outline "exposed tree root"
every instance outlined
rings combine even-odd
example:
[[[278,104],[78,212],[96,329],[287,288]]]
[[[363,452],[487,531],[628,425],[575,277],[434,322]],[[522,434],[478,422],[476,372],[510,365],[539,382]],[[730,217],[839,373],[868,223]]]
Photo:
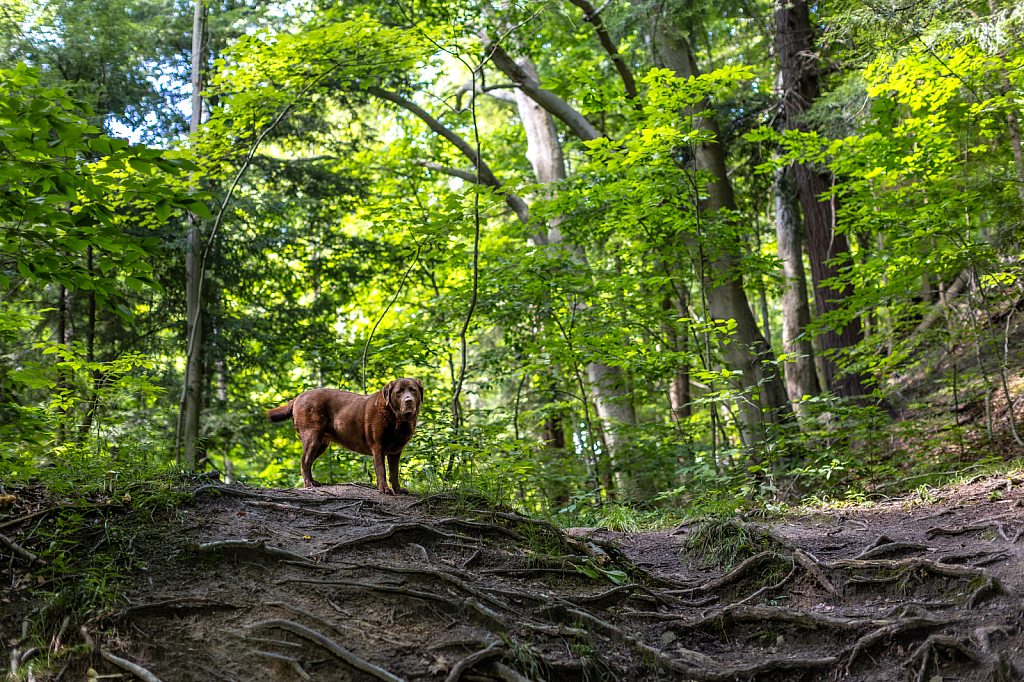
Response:
[[[824,574],[817,561],[813,560],[810,556],[801,550],[797,549],[793,552],[793,557],[829,594],[835,598],[841,597],[839,591],[833,584]]]
[[[230,642],[236,652],[267,660],[284,677],[338,679],[358,673],[316,665],[307,652],[326,658],[313,643],[379,680],[401,679],[342,648],[349,642],[376,662],[408,678],[472,682],[608,679],[623,682],[651,678],[714,682],[840,679],[844,673],[892,680],[906,672],[909,682],[929,682],[954,659],[974,665],[994,682],[1011,682],[1018,643],[1006,598],[983,610],[973,608],[1003,589],[987,570],[953,561],[1000,560],[1002,553],[964,551],[939,560],[898,554],[929,549],[875,532],[870,545],[848,536],[840,560],[822,560],[767,527],[736,518],[711,528],[699,545],[711,548],[721,537],[727,552],[760,551],[717,578],[672,584],[674,567],[650,582],[632,564],[633,553],[661,558],[676,546],[658,544],[665,534],[641,537],[621,547],[502,509],[435,518],[391,501],[398,518],[314,509],[246,492],[245,506],[266,508],[260,535],[279,524],[274,544],[300,552],[315,551],[314,560],[252,541],[229,541],[193,546],[196,551],[257,551],[281,561],[260,561],[272,577],[248,569],[240,574],[256,603],[243,606],[261,614],[240,616],[217,610],[237,606],[209,599],[187,599],[181,591],[172,599],[129,607],[120,613],[158,621],[185,608],[196,623],[211,620],[204,633],[219,653],[218,631],[244,639]],[[573,571],[573,562],[608,566],[631,576],[627,585]],[[303,528],[323,530],[321,537],[299,538],[287,517],[301,513]],[[341,537],[309,516],[359,522],[344,529]],[[815,537],[808,546],[816,553],[836,551],[827,538]],[[233,520],[242,503],[229,499],[222,503],[226,519]],[[232,567],[208,561],[200,567],[221,577]],[[52,635],[63,612],[38,619]],[[964,541],[942,539],[929,558]],[[779,592],[791,600],[792,607],[772,605]],[[898,539],[903,527],[875,525]],[[240,635],[229,630],[261,620]],[[190,622],[172,625],[187,633]],[[448,498],[434,496],[412,506]]]
[[[937,670],[939,667],[939,650],[946,650],[956,652],[973,661],[978,660],[978,656],[959,640],[954,637],[948,635],[932,634],[911,653],[910,659],[905,666],[914,682],[925,682],[929,679],[927,675],[932,663]]]
[[[225,540],[196,545],[190,544],[185,545],[190,550],[200,554],[218,552],[226,550],[235,550],[259,553],[276,558],[282,558],[305,563],[312,563],[308,558],[283,549],[267,546],[264,540],[251,541],[247,540]]]
[[[498,525],[471,521],[452,517],[443,519],[436,521],[439,525],[446,524],[452,524],[476,530],[487,530],[499,533],[507,536],[519,541],[525,542],[527,540],[522,535]]]
[[[534,567],[520,568],[507,568],[487,569],[479,571],[482,574],[528,575],[530,574],[545,573],[560,574],[574,576],[578,576],[582,575],[579,571],[562,568],[539,566]]]
[[[994,522],[981,523],[954,527],[936,527],[928,529],[925,533],[930,537],[936,535],[946,535],[955,536],[970,532],[984,531],[990,528],[1001,524]]]
[[[402,595],[417,599],[439,602],[447,605],[456,612],[464,612],[467,606],[500,626],[503,631],[509,629],[509,623],[494,611],[485,607],[472,597],[460,602],[432,592],[425,592],[400,586],[374,584],[359,581],[339,580],[324,580],[291,578],[274,581],[275,585],[290,583],[299,583],[347,587]],[[495,602],[501,608],[507,608],[499,602]],[[489,601],[495,601],[485,596]]]
[[[202,486],[190,492],[194,496],[201,493],[214,491],[233,496],[239,497],[256,498],[268,501],[291,502],[320,503],[330,503],[345,499],[336,497],[314,497],[308,496],[304,497],[284,495],[268,495],[249,491],[222,485],[211,484]]]
[[[930,617],[920,617],[916,618],[910,618],[887,624],[861,637],[855,642],[846,665],[846,673],[850,675],[850,670],[859,655],[875,644],[884,639],[912,630],[936,627],[948,624],[952,619],[941,619]]]
[[[706,655],[695,651],[679,648],[675,652],[679,657],[674,658],[664,651],[651,646],[629,635],[612,625],[586,612],[560,606],[552,608],[581,622],[587,622],[595,629],[616,641],[623,642],[641,651],[654,662],[657,667],[681,674],[686,679],[714,682],[754,677],[771,671],[824,667],[832,665],[838,660],[834,657],[824,657],[820,658],[798,657],[774,658],[752,664],[726,665]]]
[[[469,655],[464,658],[452,667],[445,679],[445,682],[457,682],[465,672],[480,662],[500,657],[505,653],[503,648],[497,647],[498,641],[494,641],[487,648]]]
[[[898,571],[907,577],[915,570],[922,569],[946,577],[954,577],[968,580],[981,579],[985,581],[971,593],[964,604],[969,608],[975,606],[981,599],[991,594],[997,594],[1003,591],[1001,583],[993,576],[982,568],[966,567],[940,563],[926,558],[917,557],[901,560],[864,560],[844,559],[823,564],[830,569],[859,570],[887,570]],[[886,578],[872,580],[881,580]]]
[[[312,679],[301,666],[300,662],[297,658],[260,650],[254,650],[255,654],[278,661],[286,663],[292,668],[301,679],[308,680]]]
[[[315,510],[289,504],[285,503],[249,500],[244,504],[255,506],[268,507],[296,513],[300,513],[322,517],[332,517],[355,521],[361,520],[358,516],[349,515],[334,511],[327,511]]]
[[[405,682],[402,678],[364,660],[355,655],[328,638],[305,627],[293,622],[281,619],[275,619],[255,624],[252,628],[277,628],[285,630],[319,645],[351,666],[387,682]]]
[[[140,604],[131,606],[123,611],[124,613],[135,612],[152,609],[165,609],[199,607],[214,608],[238,609],[243,607],[232,603],[212,599],[187,597],[185,598],[179,598],[150,603]]]
[[[657,598],[657,595],[641,585],[631,584],[617,586],[601,593],[593,595],[578,595],[565,598],[577,604],[592,604],[602,602],[619,596],[633,597],[635,592],[640,591],[647,595]],[[660,598],[659,602],[665,603],[667,600]]]
[[[80,628],[80,633],[90,652],[98,652],[103,658],[118,667],[131,673],[145,682],[160,682],[160,679],[144,668],[132,662],[122,658],[115,656],[104,649],[97,647],[91,637],[87,628],[84,626]]]
[[[708,627],[722,619],[752,622],[780,622],[813,630],[828,629],[843,631],[855,631],[874,624],[885,623],[884,620],[842,617],[787,607],[775,606],[758,606],[734,604],[724,607],[720,610],[699,620],[684,624],[690,627]]]
[[[226,634],[236,637],[250,643],[257,644],[262,644],[290,648],[301,649],[306,646],[300,643],[283,640],[258,637],[247,635],[229,630],[225,630]]]
[[[858,560],[872,559],[887,554],[900,551],[923,551],[929,549],[925,546],[918,543],[904,542],[897,542],[890,540],[884,536],[882,536],[858,555],[853,559]],[[884,539],[887,542],[879,542]]]
[[[671,595],[684,595],[696,592],[704,592],[722,587],[736,581],[750,571],[764,563],[772,560],[785,561],[784,557],[774,551],[765,551],[747,559],[734,569],[720,577],[698,586],[690,588],[662,591],[662,594]]]
[[[505,682],[531,682],[530,680],[507,666],[499,662],[495,662],[492,666],[496,674]]]
[[[392,525],[383,531],[376,533],[372,533],[359,537],[342,541],[316,554],[329,554],[339,549],[382,540],[386,539],[398,533],[417,531],[421,533],[430,534],[450,539],[458,539],[472,542],[476,542],[477,538],[456,534],[449,534],[421,523],[401,523]]]
[[[477,514],[493,516],[529,526],[535,526],[543,528],[553,535],[562,543],[567,543],[568,538],[562,529],[547,521],[511,513],[489,510],[475,509],[471,511]]]
[[[441,570],[407,567],[398,567],[375,564],[356,563],[347,565],[345,569],[367,569],[385,572],[404,574],[423,575],[438,579],[453,585],[478,598],[488,602],[499,608],[508,608],[507,606],[489,596],[453,574]]]
[[[777,584],[769,586],[764,586],[736,603],[737,605],[744,604],[768,592],[777,590],[784,586],[796,572],[796,563],[794,560],[790,572],[780,581]]]

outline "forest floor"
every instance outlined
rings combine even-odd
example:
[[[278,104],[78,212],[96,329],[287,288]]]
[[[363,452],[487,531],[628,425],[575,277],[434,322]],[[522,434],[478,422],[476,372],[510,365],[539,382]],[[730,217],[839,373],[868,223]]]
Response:
[[[100,537],[125,537],[138,567],[130,573],[120,608],[82,625],[50,614],[51,631],[40,634],[41,611],[31,611],[37,582],[25,571],[0,591],[0,636],[21,679],[95,680],[139,666],[142,679],[206,682],[264,680],[557,681],[566,680],[855,680],[866,681],[1024,680],[1024,478],[988,478],[870,506],[803,512],[762,520],[695,521],[670,530],[628,534],[586,527],[565,530],[464,495],[386,497],[358,485],[303,489],[258,489],[212,484],[193,489],[193,504],[176,507],[167,518],[141,525],[139,512],[111,509],[95,518]],[[20,518],[33,510],[14,505],[1,524],[17,544]],[[733,557],[728,572],[709,562],[712,555]],[[64,652],[34,659],[32,644]],[[110,535],[116,525],[133,525],[130,534]]]

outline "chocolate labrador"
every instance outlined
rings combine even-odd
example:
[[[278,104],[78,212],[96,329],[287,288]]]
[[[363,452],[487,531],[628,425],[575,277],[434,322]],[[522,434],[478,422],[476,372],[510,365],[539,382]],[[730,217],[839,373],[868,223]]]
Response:
[[[399,485],[399,460],[402,451],[414,433],[423,394],[423,385],[418,379],[402,378],[389,383],[380,391],[367,396],[340,390],[326,388],[307,390],[285,405],[267,411],[267,417],[276,423],[291,418],[302,442],[303,448],[300,469],[305,488],[322,485],[312,478],[312,464],[323,454],[332,442],[354,452],[372,457],[379,492],[383,494],[404,494],[408,492]],[[385,477],[385,456],[390,470],[390,480]]]

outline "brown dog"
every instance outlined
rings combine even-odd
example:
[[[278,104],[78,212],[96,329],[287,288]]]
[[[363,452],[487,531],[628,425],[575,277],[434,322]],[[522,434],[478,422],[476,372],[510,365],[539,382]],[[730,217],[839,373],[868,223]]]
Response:
[[[414,433],[423,394],[423,384],[418,379],[402,378],[389,383],[378,393],[363,395],[327,388],[307,390],[285,405],[267,411],[267,417],[276,423],[291,417],[303,444],[300,468],[305,488],[322,485],[313,479],[311,471],[313,463],[334,442],[349,450],[372,457],[379,492],[383,494],[404,494],[408,491],[400,487],[398,469],[401,452]],[[390,473],[390,486],[386,484],[384,460],[386,456]]]

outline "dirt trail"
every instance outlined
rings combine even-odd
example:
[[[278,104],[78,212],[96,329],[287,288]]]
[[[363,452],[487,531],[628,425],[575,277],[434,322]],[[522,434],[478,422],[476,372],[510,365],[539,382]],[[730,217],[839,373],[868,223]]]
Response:
[[[1024,548],[1024,481],[980,480],[930,504],[898,503],[826,514],[793,516],[769,524],[735,519],[717,527],[718,538],[745,537],[750,557],[724,574],[682,554],[686,538],[699,524],[668,531],[628,534],[598,529],[572,529],[567,533],[507,510],[482,509],[483,502],[457,498],[384,497],[356,485],[306,490],[274,490],[209,485],[195,490],[195,507],[178,510],[179,525],[133,541],[149,567],[136,573],[126,608],[93,628],[94,654],[71,658],[60,679],[84,681],[89,665],[102,675],[125,672],[111,657],[134,662],[162,681],[339,680],[531,681],[676,679],[681,680],[1024,680]]]

